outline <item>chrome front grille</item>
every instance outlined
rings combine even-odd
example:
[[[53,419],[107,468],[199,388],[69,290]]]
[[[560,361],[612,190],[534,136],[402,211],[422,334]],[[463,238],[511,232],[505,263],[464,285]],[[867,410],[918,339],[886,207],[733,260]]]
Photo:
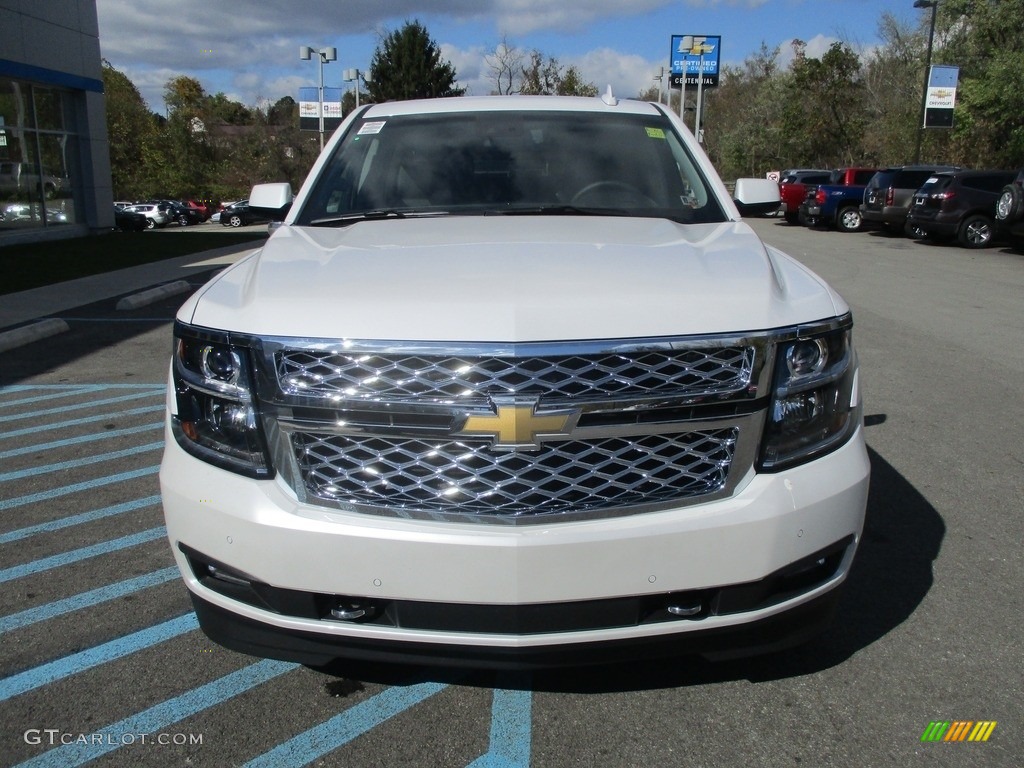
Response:
[[[508,344],[475,344],[272,338],[259,339],[256,361],[259,396],[274,465],[301,502],[321,507],[377,515],[470,522],[526,523],[634,514],[729,496],[753,466],[765,413],[775,339],[769,334],[744,336]]]
[[[534,517],[569,512],[592,512],[703,496],[723,488],[734,456],[738,428],[705,431],[545,442],[537,452],[494,451],[488,442],[464,440],[416,440],[297,432],[292,435],[292,447],[306,491],[318,499],[371,506],[398,515],[428,511],[435,517],[466,516]]]
[[[750,382],[755,352],[748,346],[715,347],[656,350],[638,349],[600,354],[509,357],[457,355],[387,354],[310,349],[282,348],[274,354],[275,373],[281,391],[292,395],[353,400],[464,402],[511,395],[537,397],[543,400],[567,399],[582,400],[654,396],[702,396],[741,392]]]

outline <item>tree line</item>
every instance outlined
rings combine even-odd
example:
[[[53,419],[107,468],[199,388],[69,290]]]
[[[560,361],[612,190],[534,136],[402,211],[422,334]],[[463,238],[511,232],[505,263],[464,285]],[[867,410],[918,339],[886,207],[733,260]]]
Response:
[[[879,20],[880,47],[859,55],[848,42],[836,42],[819,58],[808,56],[805,43],[795,40],[788,65],[781,65],[782,51],[764,46],[741,65],[722,67],[719,87],[705,90],[702,121],[705,148],[722,177],[728,179],[792,167],[882,166],[912,163],[916,148],[930,21],[927,11],[912,25],[887,12]],[[153,113],[129,79],[106,61],[103,72],[115,196],[121,200],[157,197],[236,199],[260,181],[287,181],[298,187],[320,151],[317,135],[299,130],[299,104],[289,95],[261,107],[245,106],[221,94],[207,94],[197,79],[184,75],[170,79],[164,88],[165,115]],[[925,130],[920,149],[921,161],[970,166],[1016,168],[1024,165],[1024,0],[942,0],[937,9],[932,62],[960,66],[954,128]],[[360,90],[360,103],[464,95],[456,71],[422,24],[415,20],[382,35]],[[599,89],[577,70],[538,50],[522,50],[503,38],[486,58],[493,94],[594,95]],[[355,94],[346,92],[342,105],[343,115],[355,108]],[[658,100],[657,87],[636,94],[641,100]],[[691,111],[695,88],[687,90],[684,112]],[[671,109],[679,109],[679,91],[671,94]]]

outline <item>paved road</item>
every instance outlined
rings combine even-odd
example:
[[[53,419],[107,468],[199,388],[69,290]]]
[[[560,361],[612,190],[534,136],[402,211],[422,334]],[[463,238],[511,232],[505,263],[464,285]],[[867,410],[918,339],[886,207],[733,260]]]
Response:
[[[1024,496],[1022,299],[1024,255],[1000,248],[974,252],[877,235],[809,231],[764,218],[752,222],[762,235],[829,279],[854,308],[873,471],[866,535],[836,623],[820,640],[786,654],[714,666],[689,658],[618,667],[513,675],[363,667],[339,677],[223,651],[197,631],[163,535],[155,472],[161,445],[162,388],[170,346],[169,320],[182,297],[129,313],[113,311],[113,299],[62,313],[73,330],[39,345],[0,356],[0,764],[128,765],[561,766],[795,766],[1020,765],[1023,747],[1021,516]],[[934,720],[997,721],[987,743],[921,743],[924,729]]]

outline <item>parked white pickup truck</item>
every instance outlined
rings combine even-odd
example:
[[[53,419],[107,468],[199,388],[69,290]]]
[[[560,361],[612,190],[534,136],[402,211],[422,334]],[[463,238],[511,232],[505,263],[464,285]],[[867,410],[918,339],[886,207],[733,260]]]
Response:
[[[257,185],[249,204],[282,221],[261,250],[222,273],[188,300],[177,315],[161,482],[169,539],[204,631],[215,641],[242,652],[318,665],[339,658],[522,667],[694,652],[716,657],[777,649],[804,639],[828,619],[862,533],[869,477],[850,310],[838,294],[805,267],[759,240],[739,212],[778,208],[778,187],[767,180],[739,180],[732,199],[687,128],[661,105],[614,99],[610,92],[601,98],[495,97],[396,102],[358,108],[340,127],[294,200],[288,185]]]

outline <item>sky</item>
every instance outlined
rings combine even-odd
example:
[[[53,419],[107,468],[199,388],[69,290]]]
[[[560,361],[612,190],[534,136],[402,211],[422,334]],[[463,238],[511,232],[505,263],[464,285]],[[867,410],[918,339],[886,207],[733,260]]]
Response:
[[[912,25],[927,11],[914,10],[912,0],[577,0],[234,0],[230,3],[204,0],[97,0],[102,57],[133,80],[152,111],[164,113],[163,89],[167,81],[182,74],[197,79],[209,95],[219,93],[250,106],[265,106],[288,94],[298,100],[298,87],[318,85],[319,69],[316,60],[302,61],[299,46],[336,47],[338,60],[324,66],[324,86],[351,88],[342,80],[345,69],[367,70],[383,35],[414,19],[420,21],[456,70],[459,84],[471,95],[487,95],[496,88],[486,60],[503,39],[522,51],[536,50],[566,66],[574,66],[603,92],[608,84],[618,96],[631,98],[655,84],[660,67],[668,68],[672,35],[721,35],[721,65],[739,65],[764,45],[781,48],[783,65],[791,58],[791,40],[804,40],[809,56],[818,57],[838,39],[865,53],[879,44],[878,23],[885,11]]]

